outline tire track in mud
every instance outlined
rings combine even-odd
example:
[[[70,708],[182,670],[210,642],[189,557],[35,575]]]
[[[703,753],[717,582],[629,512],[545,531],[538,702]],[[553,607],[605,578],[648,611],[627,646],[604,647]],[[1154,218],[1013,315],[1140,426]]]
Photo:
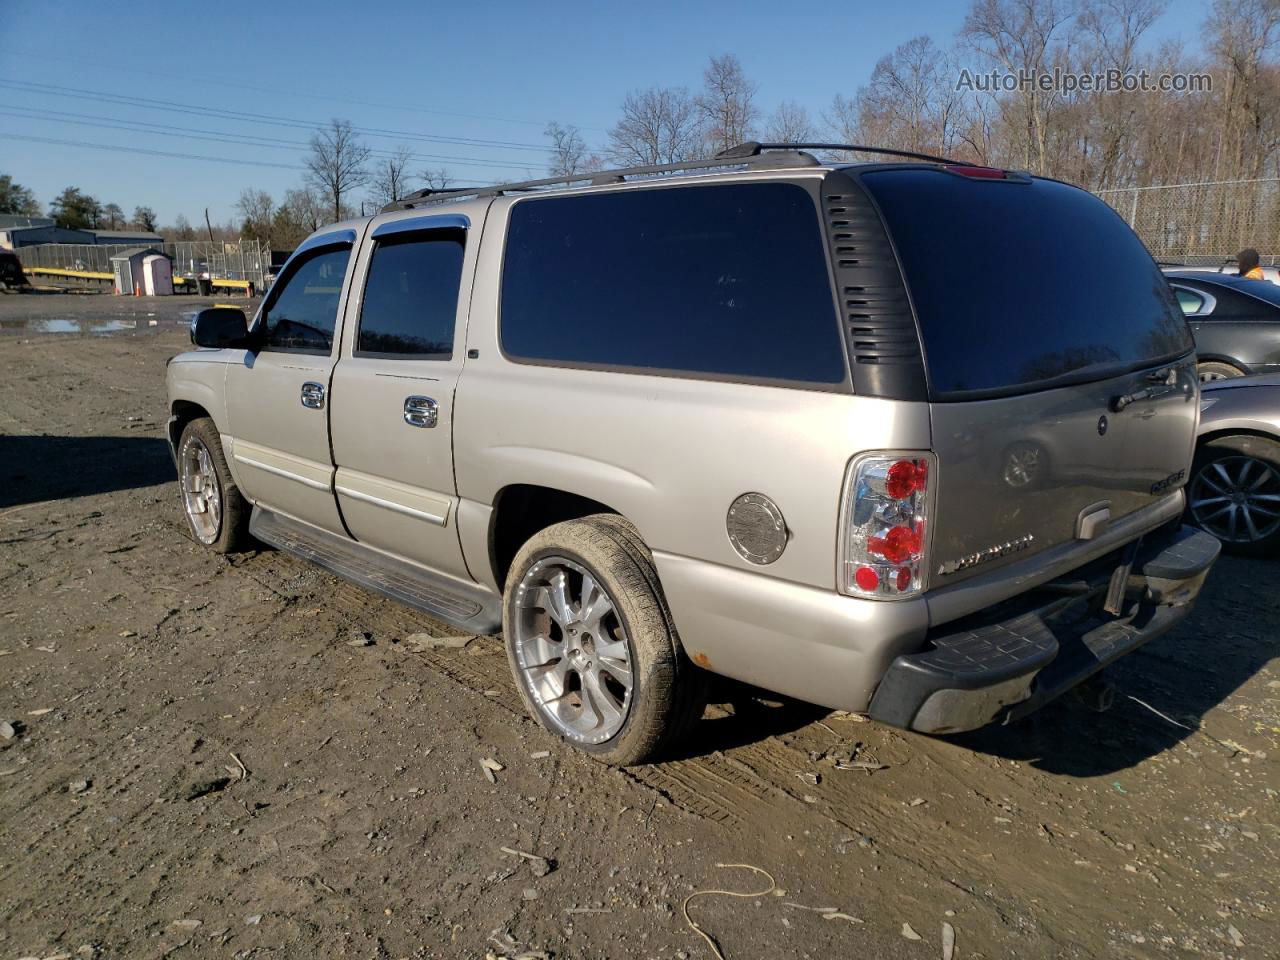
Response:
[[[684,813],[731,832],[760,834],[763,851],[780,863],[788,855],[780,834],[822,837],[836,855],[851,853],[850,869],[871,863],[895,880],[888,889],[858,884],[856,894],[871,913],[960,906],[977,912],[969,920],[997,939],[1038,935],[1070,955],[1075,944],[1095,928],[1124,929],[1132,908],[1122,900],[1090,903],[1095,876],[1073,865],[1080,841],[1036,833],[1038,823],[1066,814],[1076,798],[1051,788],[1053,780],[1024,767],[1016,775],[994,758],[841,717],[828,717],[821,725],[814,723],[702,755],[616,771],[620,777],[647,790]],[[249,579],[294,611],[310,607],[326,611],[326,629],[370,631],[392,661],[418,662],[519,717],[525,716],[499,637],[480,637],[463,649],[415,652],[396,647],[411,634],[452,635],[456,629],[286,554],[267,550],[224,567]],[[889,764],[889,770],[869,775],[816,762],[812,755],[857,744]],[[975,776],[990,797],[1003,797],[1018,808],[1019,826],[1006,835],[992,829],[989,817],[1003,813],[973,789]],[[722,718],[724,709],[713,705],[705,722]],[[823,778],[818,786],[796,775],[815,773]],[[1090,860],[1105,852],[1090,842]],[[913,797],[926,797],[927,804],[913,805]],[[859,843],[873,837],[874,850]]]
[[[230,567],[283,597],[292,597],[294,605],[315,603],[349,623],[351,629],[371,632],[377,640],[400,641],[417,632],[443,637],[457,632],[454,628],[283,553],[265,551],[258,556]],[[680,809],[699,818],[730,826],[739,825],[762,813],[762,796],[781,797],[778,785],[727,762],[722,755],[674,761],[623,770],[626,778],[649,788]],[[521,717],[526,712],[514,686],[501,637],[479,637],[462,650],[404,652],[403,656],[417,658],[455,682]]]

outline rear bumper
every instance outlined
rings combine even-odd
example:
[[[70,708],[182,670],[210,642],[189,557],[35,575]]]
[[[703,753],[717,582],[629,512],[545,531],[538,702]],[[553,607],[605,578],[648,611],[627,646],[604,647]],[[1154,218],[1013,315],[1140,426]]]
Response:
[[[972,730],[997,720],[1007,722],[1036,710],[1122,656],[1171,629],[1189,614],[1202,584],[1219,553],[1218,540],[1190,527],[1172,526],[1147,535],[1134,558],[1118,617],[1101,610],[1110,580],[1122,559],[1115,553],[1002,605],[929,632],[929,650],[895,657],[870,702],[872,718],[896,726],[934,734]]]

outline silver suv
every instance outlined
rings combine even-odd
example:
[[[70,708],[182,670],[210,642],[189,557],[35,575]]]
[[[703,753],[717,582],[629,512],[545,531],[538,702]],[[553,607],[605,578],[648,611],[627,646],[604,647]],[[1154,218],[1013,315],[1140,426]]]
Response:
[[[1012,720],[1039,707],[1186,617],[1217,552],[1217,541],[1180,524],[1199,411],[1193,342],[1158,268],[1131,230],[1099,199],[1061,182],[910,154],[904,163],[831,164],[793,146],[748,144],[714,160],[408,197],[373,217],[324,227],[296,251],[250,324],[238,309],[206,309],[193,320],[194,349],[169,363],[170,435],[193,536],[220,552],[255,538],[413,606],[468,633],[503,633],[515,681],[531,713],[551,732],[609,763],[636,763],[662,752],[702,713],[709,672],[921,732],[946,733]]]

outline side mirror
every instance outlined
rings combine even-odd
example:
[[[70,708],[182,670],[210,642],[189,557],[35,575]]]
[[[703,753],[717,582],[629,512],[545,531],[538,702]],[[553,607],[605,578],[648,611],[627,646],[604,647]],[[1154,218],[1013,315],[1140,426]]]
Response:
[[[214,348],[243,348],[248,346],[249,338],[247,317],[241,309],[235,307],[215,306],[198,311],[191,324],[191,340],[196,346]]]

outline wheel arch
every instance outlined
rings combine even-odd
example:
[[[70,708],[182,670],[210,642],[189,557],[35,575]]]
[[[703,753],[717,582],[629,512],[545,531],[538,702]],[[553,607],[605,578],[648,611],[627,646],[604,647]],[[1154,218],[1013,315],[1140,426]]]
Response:
[[[1203,446],[1213,441],[1236,436],[1247,436],[1265,439],[1280,443],[1280,436],[1262,429],[1247,427],[1224,427],[1199,435],[1196,440],[1197,451]]]
[[[191,422],[202,417],[212,418],[212,414],[202,405],[193,401],[179,398],[172,401],[170,405],[170,417],[167,428],[171,448],[175,453],[184,428]]]
[[[489,527],[488,544],[489,561],[494,580],[499,590],[503,589],[510,566],[521,546],[536,533],[553,524],[601,513],[624,516],[620,510],[593,498],[566,489],[529,483],[512,483],[501,488],[494,497]]]

